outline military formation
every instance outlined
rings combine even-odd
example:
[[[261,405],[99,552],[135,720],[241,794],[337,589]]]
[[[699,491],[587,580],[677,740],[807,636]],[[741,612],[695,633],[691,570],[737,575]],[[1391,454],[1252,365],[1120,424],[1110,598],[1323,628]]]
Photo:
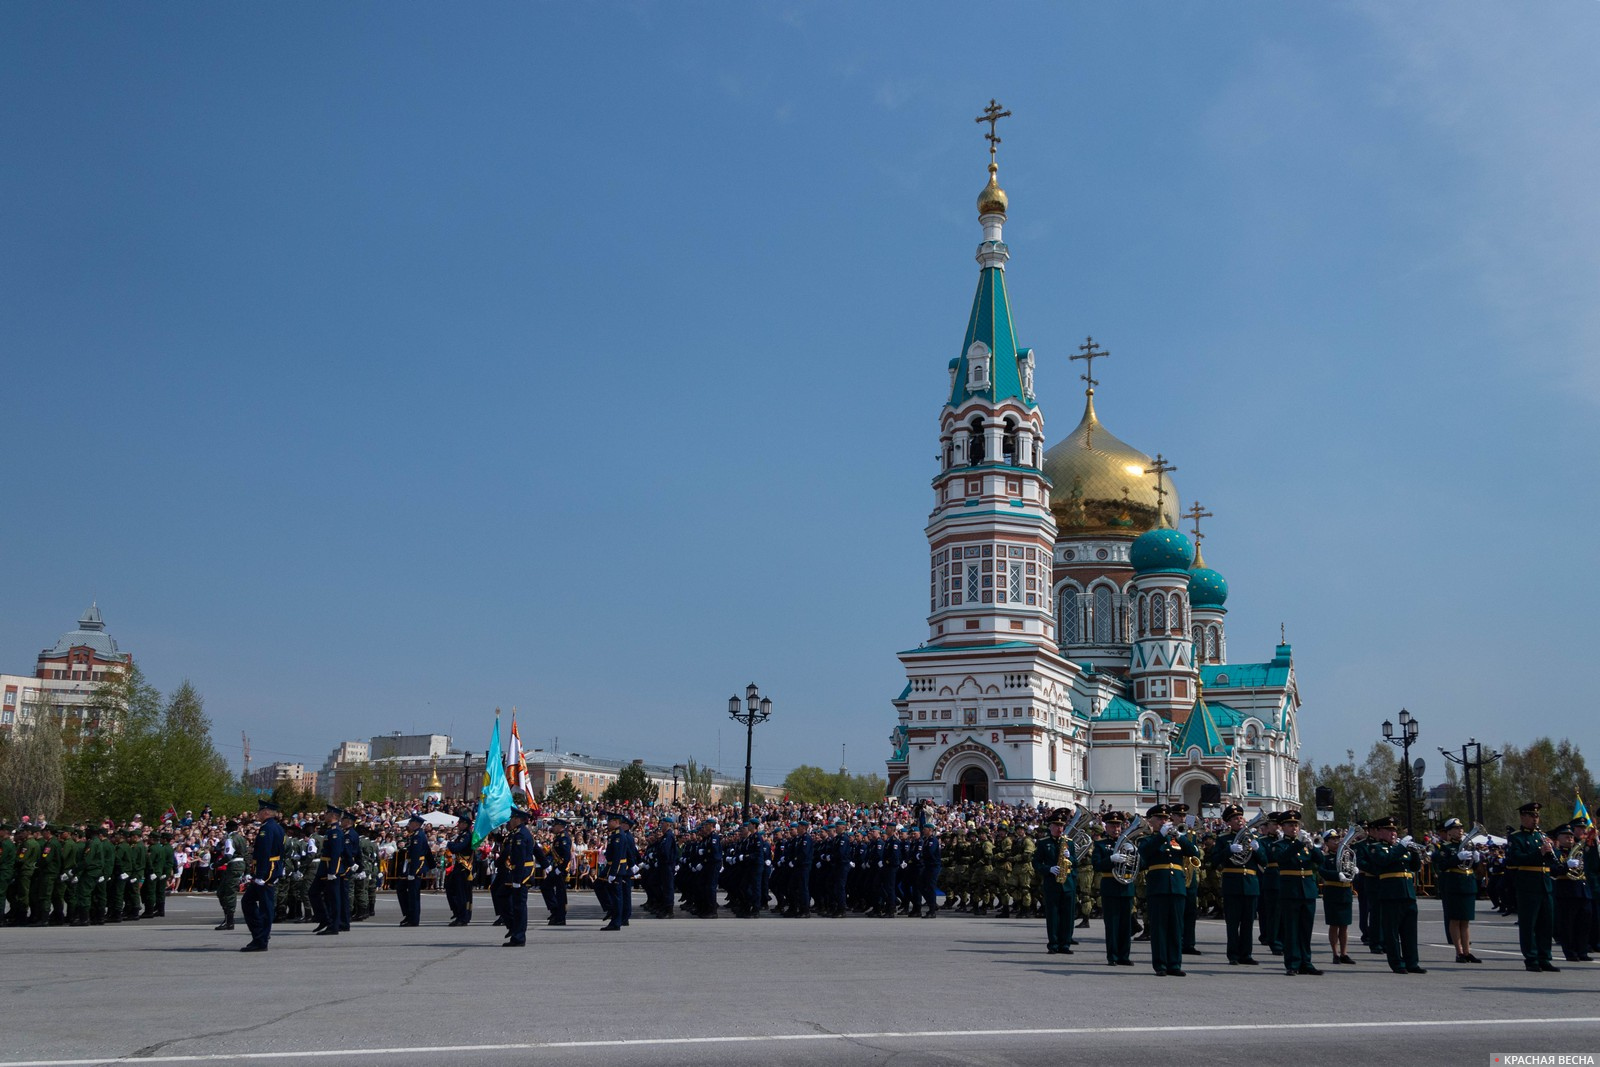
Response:
[[[1402,834],[1392,818],[1372,819],[1347,840],[1337,831],[1309,834],[1296,811],[1261,813],[1249,822],[1238,804],[1224,808],[1221,829],[1208,833],[1181,804],[1155,805],[1139,817],[1112,811],[1090,818],[1065,810],[1008,823],[937,825],[924,807],[881,822],[750,819],[727,829],[716,816],[680,824],[681,814],[658,812],[642,830],[630,813],[609,812],[604,845],[592,870],[580,863],[568,820],[515,809],[507,825],[475,843],[470,809],[457,812],[459,831],[436,857],[420,816],[412,815],[393,855],[379,854],[378,829],[331,805],[316,825],[284,825],[265,799],[253,819],[230,821],[212,853],[223,931],[242,919],[252,935],[243,952],[267,951],[274,924],[315,924],[318,936],[335,936],[374,916],[379,888],[394,889],[403,927],[421,924],[421,889],[441,867],[452,927],[472,923],[474,889],[486,889],[509,948],[527,944],[528,893],[538,889],[549,926],[566,926],[570,890],[592,883],[609,932],[631,923],[636,882],[648,917],[933,918],[948,910],[999,918],[1043,918],[1047,953],[1070,954],[1094,916],[1101,920],[1106,966],[1131,966],[1134,943],[1146,943],[1157,975],[1183,977],[1185,956],[1197,955],[1196,920],[1206,914],[1224,919],[1228,964],[1255,967],[1259,950],[1279,958],[1285,975],[1322,975],[1312,937],[1320,899],[1330,964],[1351,965],[1350,930],[1396,974],[1420,974],[1416,894],[1426,869],[1439,896],[1457,964],[1477,964],[1470,934],[1490,846],[1467,840],[1460,820],[1449,820],[1431,847]],[[148,828],[38,827],[0,827],[0,896],[8,925],[95,925],[164,916],[166,889],[178,870],[170,832]],[[1597,947],[1600,864],[1594,829],[1573,823],[1542,832],[1539,804],[1520,808],[1521,827],[1493,857],[1502,908],[1517,913],[1523,962],[1530,971],[1553,972],[1557,944],[1565,961],[1590,962]]]

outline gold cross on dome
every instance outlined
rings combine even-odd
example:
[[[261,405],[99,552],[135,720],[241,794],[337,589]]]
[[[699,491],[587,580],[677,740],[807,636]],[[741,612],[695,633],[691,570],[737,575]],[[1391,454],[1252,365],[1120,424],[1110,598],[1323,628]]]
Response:
[[[1203,509],[1203,505],[1195,500],[1190,509],[1183,514],[1193,522],[1193,528],[1194,540],[1197,547],[1203,538],[1200,527],[1202,519],[1214,517],[1212,512]]]
[[[1093,396],[1095,386],[1100,383],[1092,377],[1092,364],[1095,359],[1109,357],[1110,353],[1099,348],[1090,335],[1084,344],[1078,346],[1080,354],[1068,356],[1071,361],[1083,360],[1086,364],[1086,372],[1079,377],[1087,383],[1086,396]]]
[[[1144,470],[1144,474],[1153,474],[1157,476],[1158,516],[1157,525],[1165,523],[1164,499],[1167,492],[1164,482],[1164,475],[1176,471],[1176,467],[1168,463],[1162,454],[1158,453],[1151,465]]]
[[[988,122],[991,130],[984,137],[990,144],[991,163],[995,162],[996,148],[1003,140],[996,135],[996,124],[1002,118],[1009,117],[1013,114],[1008,110],[1003,110],[992,97],[990,103],[983,113],[974,120],[978,123]]]

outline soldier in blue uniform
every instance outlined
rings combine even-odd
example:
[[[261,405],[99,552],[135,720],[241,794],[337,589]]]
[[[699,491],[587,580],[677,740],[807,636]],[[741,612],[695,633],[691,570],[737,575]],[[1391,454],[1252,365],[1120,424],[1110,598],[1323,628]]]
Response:
[[[610,886],[612,903],[611,920],[602,930],[615,931],[630,924],[632,909],[632,882],[640,857],[630,829],[636,823],[632,817],[620,813],[610,813],[607,817],[609,835],[605,848],[597,884],[602,880]]]
[[[253,939],[239,951],[248,952],[267,952],[276,908],[276,886],[282,876],[285,832],[278,819],[279,807],[272,800],[264,798],[258,801],[257,819],[259,823],[253,847],[251,864],[242,902],[243,916]]]
[[[338,884],[347,860],[344,853],[344,835],[339,823],[343,810],[334,806],[327,806],[323,815],[323,836],[319,844],[315,883],[312,888],[311,897],[318,924],[314,932],[318,936],[332,936],[340,933],[340,912]]]
[[[532,815],[523,809],[512,808],[509,821],[509,831],[503,858],[508,880],[506,903],[506,919],[507,933],[502,947],[523,947],[526,943],[527,919],[527,897],[536,869],[533,836],[528,827]]]
[[[404,927],[416,927],[420,925],[421,890],[423,877],[431,869],[433,857],[424,828],[425,824],[420,815],[414,814],[408,819],[403,862],[400,869],[398,891],[403,919],[398,925]]]
[[[1252,947],[1257,907],[1260,897],[1261,843],[1259,839],[1245,843],[1236,840],[1246,824],[1243,807],[1231,803],[1222,812],[1229,831],[1219,834],[1213,853],[1213,862],[1221,874],[1228,961],[1231,965],[1257,966]]]
[[[718,820],[709,817],[700,824],[701,838],[692,871],[695,877],[694,914],[700,918],[716,918],[718,913],[718,881],[723,861],[722,840],[719,831]]]
[[[452,914],[451,926],[459,927],[470,924],[472,911],[472,891],[474,848],[472,842],[472,825],[473,817],[470,811],[463,809],[457,813],[457,834],[449,841],[447,848],[450,858],[450,864],[446,872],[444,885],[447,902]]]
[[[1592,962],[1593,958],[1588,953],[1590,896],[1580,850],[1576,845],[1577,827],[1570,823],[1554,829],[1555,847],[1551,856],[1551,873],[1553,885],[1554,916],[1553,931],[1555,939],[1562,947],[1564,958],[1571,962]]]
[[[923,917],[931,919],[936,917],[939,909],[937,887],[942,864],[941,844],[934,825],[925,823],[921,828],[920,881],[920,893],[924,909]],[[1070,924],[1066,927],[1070,932]]]
[[[1312,961],[1311,946],[1317,896],[1317,873],[1320,867],[1321,853],[1301,831],[1299,810],[1281,812],[1279,820],[1285,838],[1273,848],[1273,857],[1278,865],[1278,894],[1279,923],[1284,949],[1284,963],[1287,975],[1323,975]]]
[[[1512,875],[1518,919],[1520,946],[1526,970],[1552,972],[1560,971],[1552,962],[1554,902],[1550,866],[1553,861],[1554,842],[1539,829],[1541,804],[1529,801],[1518,808],[1521,829],[1509,836],[1504,853],[1506,871]]]
[[[356,815],[347,809],[341,814],[340,822],[345,861],[338,884],[339,900],[340,932],[348,932],[351,928],[351,883],[356,874],[362,871],[362,854],[360,836],[356,824]]]
[[[548,911],[547,926],[566,926],[568,903],[568,883],[573,861],[572,845],[567,820],[553,817],[550,821],[552,835],[546,857],[547,863],[541,887],[541,892]]]
[[[1123,884],[1112,876],[1112,857],[1125,820],[1120,812],[1108,812],[1103,817],[1104,830],[1101,839],[1095,842],[1092,861],[1093,869],[1100,875],[1099,888],[1108,965],[1131,966],[1132,910],[1135,888],[1134,883]]]
[[[680,860],[674,817],[669,814],[662,818],[659,836],[651,847],[653,877],[656,890],[655,902],[649,909],[656,918],[673,918],[676,898],[676,870]]]

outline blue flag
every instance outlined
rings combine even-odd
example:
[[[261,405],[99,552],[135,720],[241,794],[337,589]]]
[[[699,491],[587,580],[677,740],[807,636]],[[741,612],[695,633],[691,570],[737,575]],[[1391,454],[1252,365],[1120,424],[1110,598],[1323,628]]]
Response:
[[[503,764],[498,713],[498,709],[490,745],[485,758],[485,773],[472,837],[474,848],[488,837],[491,832],[509,820],[512,803],[511,792]]]

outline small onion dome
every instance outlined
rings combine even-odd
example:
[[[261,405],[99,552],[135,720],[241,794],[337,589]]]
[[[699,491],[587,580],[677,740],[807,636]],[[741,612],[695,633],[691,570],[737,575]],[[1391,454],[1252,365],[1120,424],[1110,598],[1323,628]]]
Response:
[[[977,204],[980,217],[987,214],[1005,215],[1008,207],[1008,199],[1006,194],[997,184],[997,165],[992,162],[989,166],[989,181],[978,197]]]
[[[1191,606],[1195,608],[1220,608],[1225,604],[1228,594],[1228,585],[1226,579],[1218,572],[1206,566],[1203,557],[1197,547],[1194,566],[1190,573],[1188,590]]]
[[[1133,541],[1130,550],[1130,561],[1136,573],[1146,573],[1168,571],[1189,571],[1194,555],[1194,550],[1188,538],[1180,531],[1164,526],[1159,526],[1142,534]]]

